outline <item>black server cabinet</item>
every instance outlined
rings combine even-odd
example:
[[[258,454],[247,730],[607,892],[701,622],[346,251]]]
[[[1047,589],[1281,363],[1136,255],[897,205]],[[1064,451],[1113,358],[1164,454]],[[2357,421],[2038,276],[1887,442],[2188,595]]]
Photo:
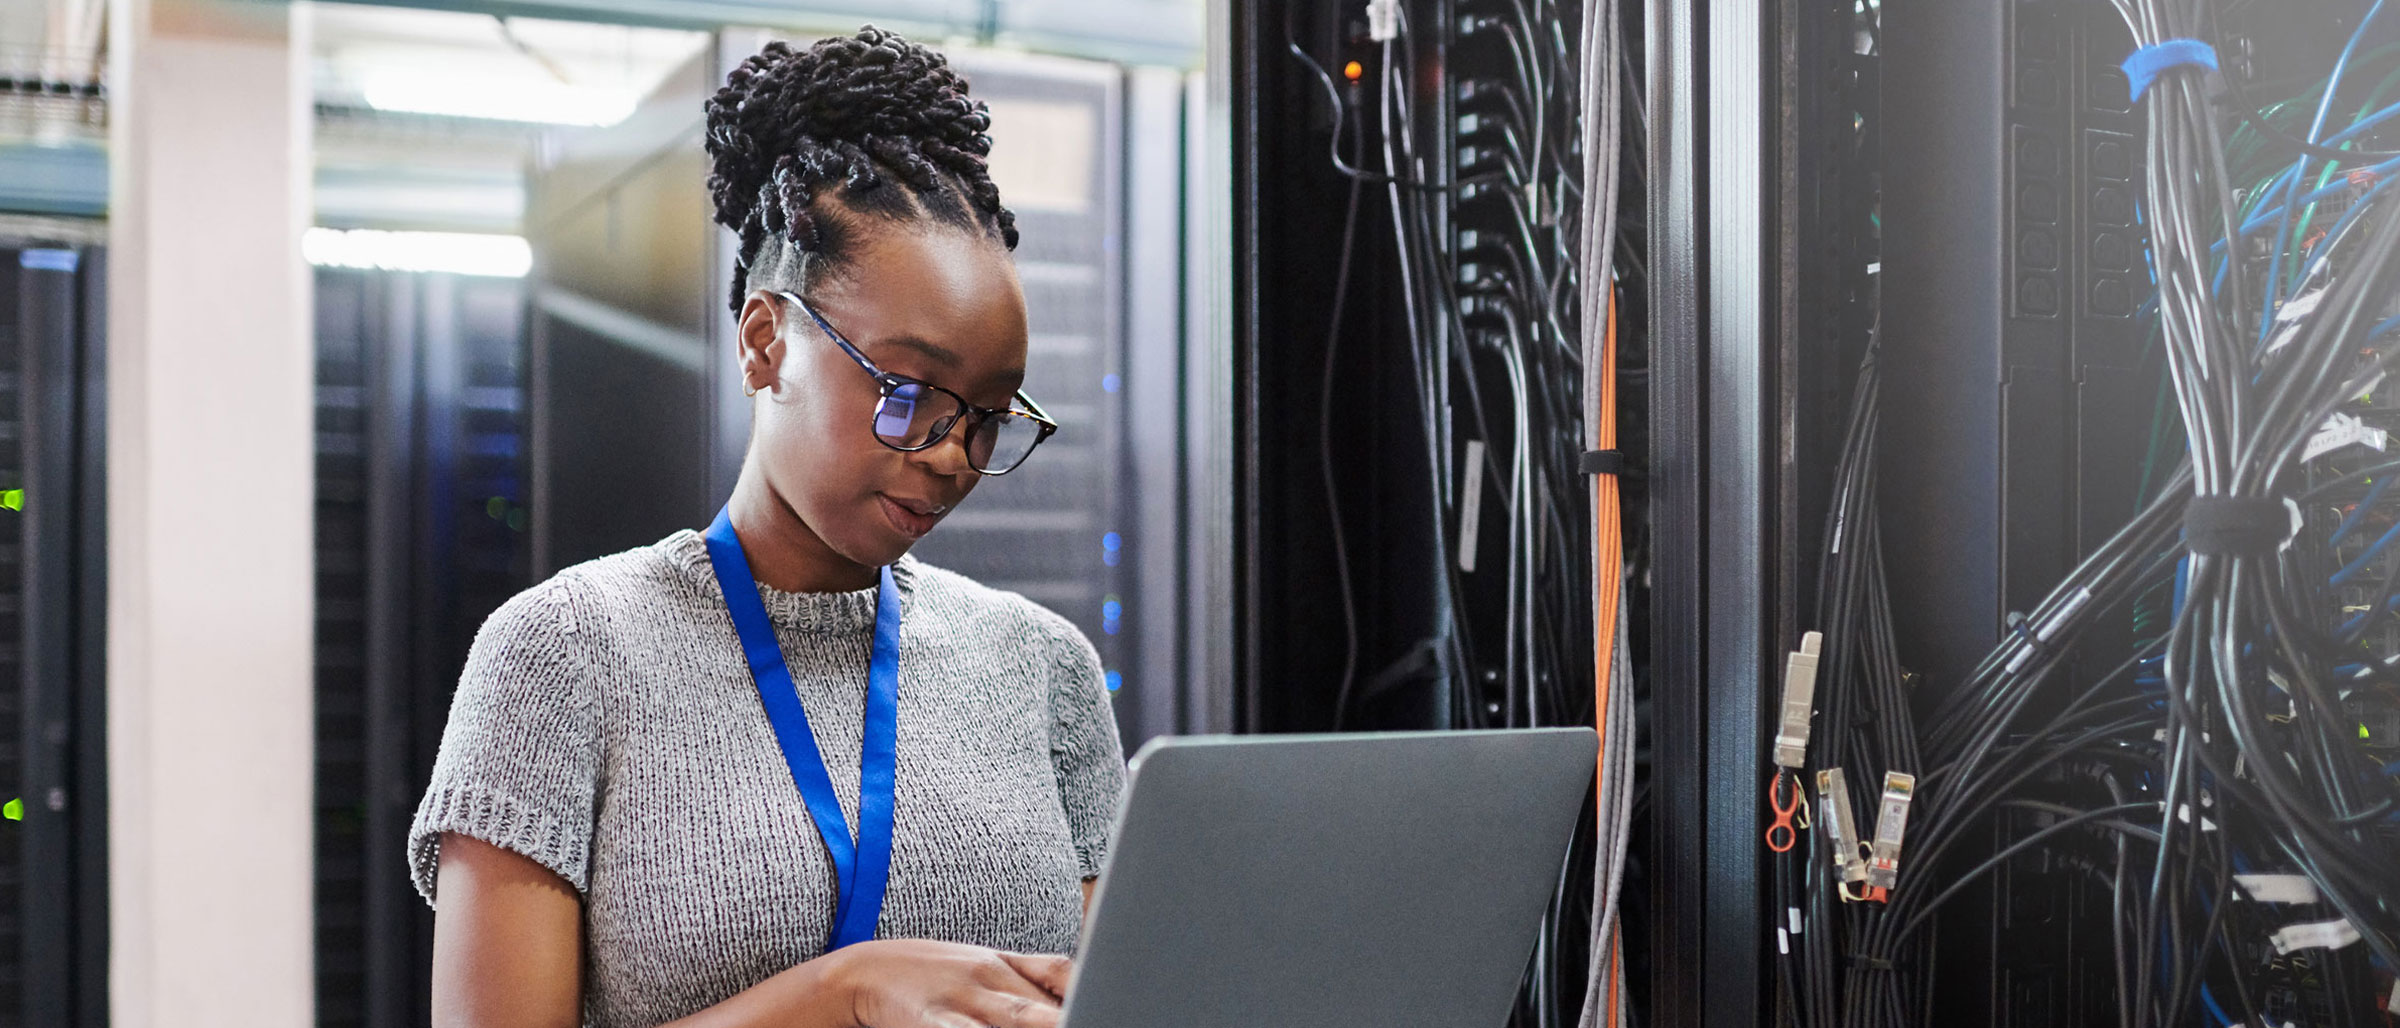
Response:
[[[103,434],[104,266],[99,249],[0,245],[0,524],[0,1026],[97,1026],[105,1023],[107,944],[104,757],[105,545]]]
[[[510,279],[327,268],[316,273],[316,721],[315,868],[317,1018],[319,1025],[391,1028],[426,1023],[432,919],[406,875],[405,834],[430,772],[466,653],[483,618],[528,584],[527,510],[523,452],[525,392],[522,282]]]
[[[1884,525],[1900,656],[1938,700],[1998,641],[2012,612],[2031,609],[2078,560],[2133,517],[2160,376],[2135,311],[2149,292],[2135,207],[2144,144],[2119,61],[2133,48],[2127,28],[2107,4],[2034,0],[2008,4],[1890,3],[1884,9],[1883,199]],[[1972,888],[1943,918],[1931,991],[1969,1023],[2000,1025],[2088,1023],[2114,1016],[2106,894],[2069,866],[2018,860]],[[2121,615],[2094,627],[2081,646],[2111,663],[2131,646],[2131,621]],[[1987,834],[1981,853],[2007,841]]]
[[[1620,381],[1641,423],[1619,424],[1628,458],[1642,470],[1633,615],[1645,779],[1625,900],[1635,1022],[1732,1028],[1771,1022],[1775,918],[1767,908],[1764,790],[1774,678],[1809,614],[1805,606],[1843,396],[1870,318],[1858,300],[1862,189],[1849,170],[1850,0],[1649,0],[1623,4],[1631,135],[1623,224],[1636,241],[1621,303],[1643,375]],[[1315,387],[1331,375],[1351,388],[1330,433],[1331,479],[1344,507],[1361,630],[1359,695],[1342,727],[1438,727],[1459,712],[1443,695],[1473,695],[1489,668],[1434,659],[1420,642],[1443,620],[1491,617],[1489,595],[1445,588],[1426,558],[1459,534],[1423,487],[1426,435],[1451,422],[1440,448],[1457,458],[1466,432],[1463,395],[1428,427],[1406,386],[1406,332],[1388,182],[1371,174],[1355,257],[1367,270],[1339,309],[1341,347],[1325,349],[1351,178],[1333,168],[1328,150],[1380,173],[1374,92],[1332,87],[1366,120],[1336,124],[1295,43],[1337,76],[1355,59],[1370,84],[1381,57],[1358,8],[1284,0],[1246,0],[1229,11],[1232,110],[1235,666],[1241,724],[1258,731],[1327,729],[1341,707],[1343,625]],[[1417,42],[1418,145],[1472,167],[1509,145],[1462,94],[1484,58],[1459,39],[1520,18],[1563,17],[1564,31],[1535,38],[1573,53],[1575,4],[1403,3]],[[1471,228],[1475,200],[1461,190],[1435,233]]]
[[[1456,666],[1445,636],[1451,578],[1445,536],[1455,537],[1428,466],[1435,446],[1456,452],[1451,433],[1418,399],[1392,202],[1382,183],[1345,177],[1332,159],[1381,170],[1376,147],[1382,55],[1359,8],[1291,0],[1237,4],[1233,16],[1233,439],[1235,716],[1243,731],[1259,732],[1438,728],[1456,722],[1454,679],[1477,671]],[[1433,26],[1412,43],[1426,78],[1409,83],[1426,152],[1442,155],[1456,146],[1447,32],[1458,5],[1434,2],[1407,4],[1411,24]],[[1339,111],[1309,62],[1335,76],[1355,61],[1362,79],[1335,87]],[[1483,433],[1468,427],[1455,432],[1457,446]]]
[[[1885,7],[1884,333],[1887,344],[1885,517],[1894,565],[1926,569],[1894,579],[1895,610],[1912,666],[1936,686],[1958,681],[1998,638],[2008,613],[2032,606],[2084,554],[2132,517],[2139,479],[2123,472],[2139,464],[2148,437],[2157,366],[2145,367],[2136,309],[2149,293],[2135,208],[2142,153],[2139,122],[2117,63],[2131,50],[2131,38],[2111,7],[2073,0],[2004,4],[1894,3]],[[2092,645],[2121,653],[2122,629],[2097,640]]]

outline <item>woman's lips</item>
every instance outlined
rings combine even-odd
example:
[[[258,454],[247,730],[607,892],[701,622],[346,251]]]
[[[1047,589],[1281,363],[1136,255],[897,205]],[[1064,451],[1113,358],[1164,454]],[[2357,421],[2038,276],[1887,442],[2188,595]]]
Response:
[[[898,531],[912,539],[921,539],[933,529],[946,511],[938,509],[935,513],[919,514],[880,492],[877,497],[887,518]]]

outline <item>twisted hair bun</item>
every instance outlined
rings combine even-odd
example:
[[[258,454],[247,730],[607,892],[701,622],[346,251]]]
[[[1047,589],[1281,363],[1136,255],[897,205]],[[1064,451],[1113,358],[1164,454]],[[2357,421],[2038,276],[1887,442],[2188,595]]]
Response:
[[[776,40],[742,63],[706,105],[706,149],[713,167],[708,181],[716,221],[739,234],[739,261],[729,303],[738,312],[748,291],[843,259],[846,224],[815,204],[822,199],[855,213],[891,220],[928,219],[989,232],[1012,250],[1019,240],[1012,213],[1003,206],[986,164],[991,145],[988,113],[941,54],[869,25],[853,36],[825,39],[802,51]]]

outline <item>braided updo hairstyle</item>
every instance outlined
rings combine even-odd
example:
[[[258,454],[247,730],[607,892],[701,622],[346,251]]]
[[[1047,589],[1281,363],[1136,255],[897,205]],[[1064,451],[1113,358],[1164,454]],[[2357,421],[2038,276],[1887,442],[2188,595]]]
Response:
[[[708,182],[717,221],[739,234],[739,254],[729,302],[737,315],[750,291],[761,288],[805,288],[807,275],[842,263],[854,222],[833,209],[899,222],[923,218],[991,235],[1012,251],[1019,241],[1013,214],[1003,206],[986,164],[991,145],[986,105],[968,97],[968,86],[941,54],[869,25],[853,36],[825,39],[800,52],[778,40],[743,62],[706,105],[706,149],[713,166]]]

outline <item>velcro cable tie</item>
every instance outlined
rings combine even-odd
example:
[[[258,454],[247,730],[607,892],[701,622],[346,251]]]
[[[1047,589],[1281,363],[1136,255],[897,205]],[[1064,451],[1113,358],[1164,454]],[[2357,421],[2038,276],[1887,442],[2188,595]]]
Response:
[[[2128,78],[2131,99],[2137,103],[2149,87],[2165,72],[2182,67],[2200,67],[2215,72],[2219,67],[2216,51],[2208,43],[2195,39],[2170,39],[2135,50],[2120,66]]]
[[[1626,467],[1626,461],[1622,450],[1608,449],[1584,451],[1579,457],[1578,466],[1581,473],[1588,475],[1622,475]]]
[[[2297,503],[2287,497],[2195,496],[2186,508],[2184,532],[2186,548],[2195,555],[2256,557],[2269,556],[2287,545],[2296,535],[2302,519]]]

